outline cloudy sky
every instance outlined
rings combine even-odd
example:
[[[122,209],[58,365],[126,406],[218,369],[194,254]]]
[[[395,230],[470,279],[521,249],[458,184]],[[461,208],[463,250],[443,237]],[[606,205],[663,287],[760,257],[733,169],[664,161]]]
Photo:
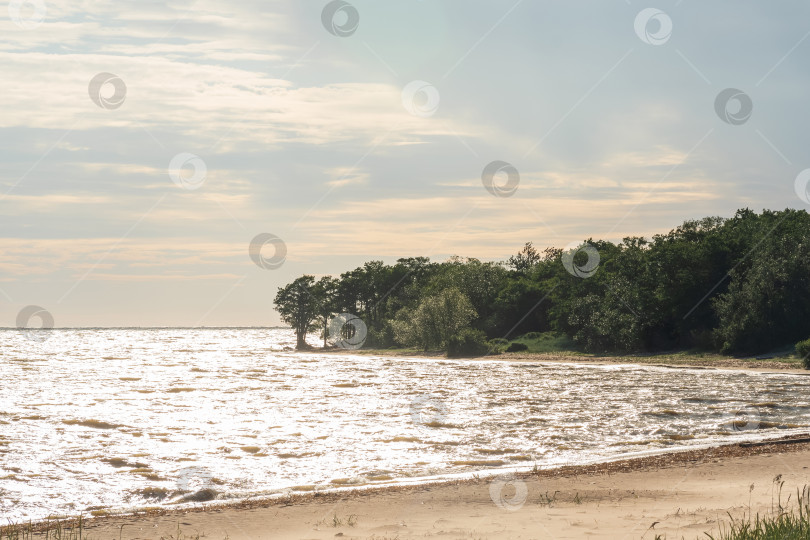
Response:
[[[636,0],[548,1],[392,0],[180,1],[14,0],[0,19],[0,153],[0,301],[3,326],[13,326],[22,307],[37,304],[52,313],[57,326],[277,325],[272,301],[276,288],[303,274],[337,274],[369,260],[424,255],[440,261],[454,254],[489,260],[504,259],[530,240],[538,246],[560,246],[591,237],[612,240],[667,231],[687,219],[712,215],[731,216],[737,208],[807,208],[794,191],[795,177],[810,165],[807,149],[810,7],[806,1],[732,2],[663,1],[653,5]],[[260,253],[271,268],[262,268],[249,257],[250,242],[260,234],[277,236],[286,245],[286,259],[272,242]],[[487,190],[481,172],[494,161],[504,162]]]

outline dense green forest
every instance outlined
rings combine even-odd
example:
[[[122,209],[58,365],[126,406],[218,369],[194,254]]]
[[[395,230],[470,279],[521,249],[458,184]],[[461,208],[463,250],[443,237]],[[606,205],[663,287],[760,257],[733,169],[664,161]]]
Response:
[[[334,314],[352,313],[364,322],[363,346],[373,348],[407,347],[463,353],[484,352],[488,345],[531,332],[555,332],[568,337],[576,348],[590,352],[629,352],[698,349],[741,355],[761,353],[810,337],[810,213],[794,210],[753,212],[743,208],[731,218],[710,217],[685,223],[664,235],[625,238],[620,244],[591,239],[569,249],[548,248],[539,253],[530,243],[503,263],[456,257],[440,264],[423,257],[403,258],[391,265],[373,260],[336,278],[304,276],[279,289],[274,302],[283,320],[297,331],[299,348],[307,347],[303,339],[307,332],[322,331],[325,340]]]

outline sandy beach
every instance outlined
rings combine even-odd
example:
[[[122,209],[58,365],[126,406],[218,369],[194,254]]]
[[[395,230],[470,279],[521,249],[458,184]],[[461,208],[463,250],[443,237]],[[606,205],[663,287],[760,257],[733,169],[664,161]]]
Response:
[[[784,507],[795,501],[796,491],[810,482],[810,442],[783,444],[735,445],[614,462],[608,464],[548,470],[517,477],[376,490],[308,495],[283,500],[246,502],[238,507],[208,506],[182,512],[96,519],[86,528],[90,538],[101,540],[178,538],[178,528],[184,538],[232,539],[407,539],[411,538],[494,539],[592,538],[596,539],[695,538],[716,530],[732,516],[739,519],[751,513],[768,514],[779,505],[781,483],[781,502]]]

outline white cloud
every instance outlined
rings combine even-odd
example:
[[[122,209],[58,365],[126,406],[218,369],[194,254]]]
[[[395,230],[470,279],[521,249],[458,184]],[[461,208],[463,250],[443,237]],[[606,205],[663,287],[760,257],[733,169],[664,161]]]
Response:
[[[352,167],[337,167],[327,170],[326,172],[332,179],[325,184],[336,188],[356,184],[364,184],[368,182],[370,174],[366,172],[358,170]]]

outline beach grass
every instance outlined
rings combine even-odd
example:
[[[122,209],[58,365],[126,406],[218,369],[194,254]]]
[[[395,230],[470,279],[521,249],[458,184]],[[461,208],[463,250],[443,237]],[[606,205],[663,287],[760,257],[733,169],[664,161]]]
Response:
[[[49,519],[44,522],[35,524],[31,522],[24,524],[9,523],[8,525],[0,526],[0,540],[87,540],[84,528],[84,518],[81,516],[74,519]]]
[[[810,486],[805,486],[801,491],[797,490],[796,495],[795,508],[789,509],[782,505],[782,487],[784,483],[779,475],[774,480],[777,493],[775,503],[770,516],[761,517],[758,513],[752,521],[750,516],[746,519],[736,520],[732,518],[729,525],[721,530],[718,536],[705,535],[714,540],[789,540],[810,539]]]
[[[763,516],[757,515],[752,519],[750,514],[746,517],[736,519],[729,514],[730,522],[726,525],[721,526],[720,532],[715,535],[704,533],[710,540],[805,540],[810,539],[810,486],[805,486],[801,491],[797,490],[796,495],[795,507],[791,509],[787,507],[789,500],[782,506],[782,486],[781,475],[774,479],[776,491],[776,499],[772,504],[771,515]],[[655,540],[666,540],[664,536],[656,535]]]
[[[706,535],[713,540],[803,540],[810,539],[810,525],[805,512],[799,515],[791,514],[785,514],[772,518],[761,518],[757,516],[754,522],[733,522],[730,527],[718,536]]]

